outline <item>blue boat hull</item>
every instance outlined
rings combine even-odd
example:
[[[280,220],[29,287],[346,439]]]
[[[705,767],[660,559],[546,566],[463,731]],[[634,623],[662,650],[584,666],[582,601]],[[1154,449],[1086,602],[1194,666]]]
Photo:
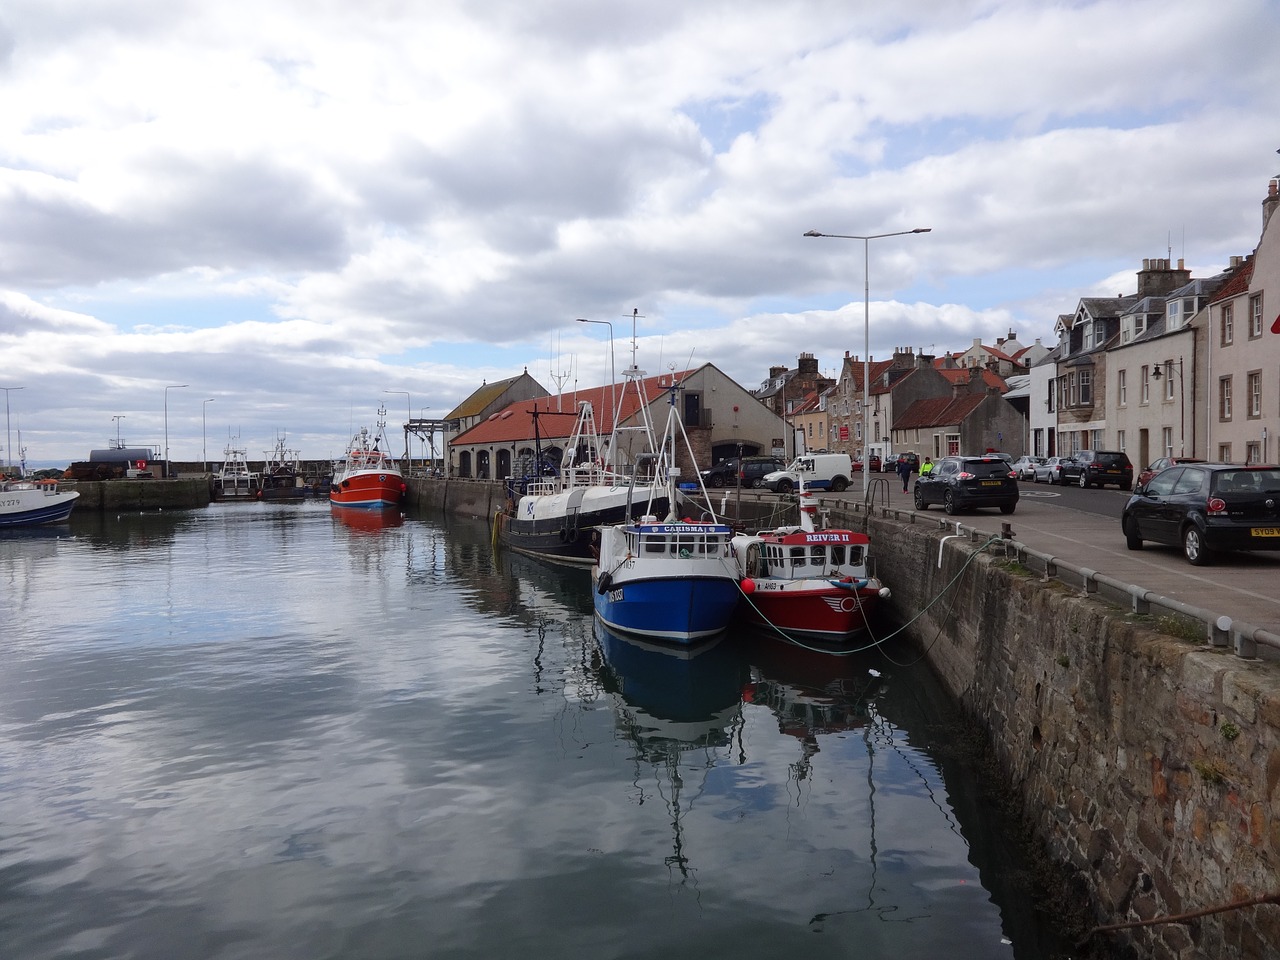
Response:
[[[608,628],[632,635],[686,644],[716,635],[726,629],[732,620],[739,598],[739,588],[736,579],[721,577],[672,577],[609,583],[604,591],[600,591],[598,582],[593,582],[593,601],[597,615]]]
[[[0,528],[32,526],[59,523],[67,520],[75,504],[75,499],[59,501],[48,505],[18,513],[8,513],[0,514]]]

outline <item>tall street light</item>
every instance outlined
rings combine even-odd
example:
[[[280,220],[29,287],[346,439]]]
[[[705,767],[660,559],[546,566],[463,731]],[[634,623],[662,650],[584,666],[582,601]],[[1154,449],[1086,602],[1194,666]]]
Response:
[[[616,388],[616,369],[614,363],[614,342],[612,325],[610,321],[581,318],[576,318],[578,322],[600,324],[606,325],[609,329],[610,343],[611,378],[611,400],[612,408],[610,424],[611,428],[611,438],[617,438],[616,421],[619,413],[617,405]],[[615,440],[611,439],[609,457],[611,465],[616,466],[617,462],[616,453],[614,449]]]
[[[5,455],[6,467],[11,467],[12,463],[11,459],[12,439],[10,431],[9,415],[10,411],[9,406],[9,392],[24,389],[24,387],[2,387],[6,394],[6,437]]]
[[[207,422],[206,418],[207,408],[207,403],[214,402],[215,398],[210,398],[202,401],[202,456],[204,472],[209,473],[209,466],[207,456],[206,433],[206,428]]]
[[[190,385],[185,384],[181,385],[166,385],[164,388],[164,469],[165,473],[164,478],[168,480],[170,472],[167,421],[167,393],[169,389],[184,388]]]
[[[869,241],[882,238],[931,232],[931,228],[914,228],[916,229],[871,235],[835,235],[812,230],[805,233],[804,237],[834,238],[860,240],[864,242],[864,365],[862,415],[863,441],[863,490],[865,499],[869,491],[870,484],[869,429],[869,391],[870,369],[869,334]]]
[[[1179,381],[1180,438],[1179,456],[1185,455],[1185,387],[1183,379],[1183,361],[1181,357],[1176,361],[1169,359],[1160,364],[1155,365],[1152,375],[1158,384],[1163,375],[1171,378],[1176,369]],[[1193,441],[1192,457],[1195,455],[1195,445]],[[1165,455],[1172,455],[1172,450],[1165,451]],[[1165,371],[1162,375],[1162,366]]]
[[[404,428],[406,467],[411,471],[412,467],[411,463],[412,459],[409,447],[408,432],[408,421],[412,420],[412,407],[410,394],[408,391],[392,390],[384,390],[386,393],[405,396],[407,401],[407,420]]]

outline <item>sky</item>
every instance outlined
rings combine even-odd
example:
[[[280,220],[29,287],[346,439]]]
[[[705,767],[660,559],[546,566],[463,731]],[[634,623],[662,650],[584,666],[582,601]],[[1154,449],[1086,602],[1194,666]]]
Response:
[[[353,432],[385,415],[394,438],[406,417],[441,417],[482,384],[528,372],[550,391],[602,384],[633,361],[650,374],[711,363],[749,389],[805,352],[836,375],[846,354],[882,358],[907,347],[937,355],[1016,333],[1020,344],[1055,343],[1054,320],[1084,297],[1132,294],[1143,258],[1183,258],[1196,277],[1213,275],[1257,244],[1267,183],[1280,169],[1273,93],[1280,88],[1280,5],[1273,0],[1041,2],[1005,0],[758,0],[600,3],[595,0],[219,0],[7,0],[0,8],[0,388],[7,388],[2,460],[73,462],[114,441],[169,450],[174,460],[220,459],[229,441],[258,459],[281,438],[309,459],[340,455]],[[865,241],[803,237],[808,230],[862,237],[919,228],[932,231]]]

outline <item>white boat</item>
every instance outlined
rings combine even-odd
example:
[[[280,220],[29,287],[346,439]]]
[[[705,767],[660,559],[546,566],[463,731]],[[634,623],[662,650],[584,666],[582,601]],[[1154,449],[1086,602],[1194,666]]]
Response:
[[[58,523],[67,521],[80,492],[61,489],[57,480],[33,480],[0,478],[0,528],[23,527]]]
[[[618,464],[620,406],[611,412],[609,439],[602,439],[591,402],[580,401],[576,421],[555,474],[508,481],[510,508],[497,517],[499,541],[510,549],[556,562],[589,568],[595,559],[596,529],[634,519],[646,512],[665,513],[668,507],[664,480],[654,472],[638,478],[625,472]],[[642,434],[642,449],[654,450],[655,442],[644,385],[644,373],[633,364],[624,374],[623,399],[629,391],[637,397],[638,425],[632,429]],[[539,447],[538,417],[548,415],[534,409],[535,445]],[[639,497],[635,494],[633,479],[642,488]],[[535,461],[542,460],[538,449]]]
[[[230,439],[224,451],[224,460],[219,469],[213,476],[213,499],[217,501],[244,501],[257,499],[261,489],[261,475],[257,472],[250,470],[247,460],[247,452]]]
[[[593,601],[597,615],[607,628],[630,635],[689,645],[727,629],[740,597],[739,574],[731,549],[732,527],[718,520],[700,481],[697,485],[706,504],[683,499],[678,483],[680,472],[674,465],[678,437],[683,438],[690,462],[696,462],[676,409],[676,385],[671,386],[667,426],[661,447],[653,456],[658,474],[666,479],[669,509],[663,521],[653,514],[650,500],[641,519],[599,528],[599,556],[592,568]]]
[[[344,507],[379,508],[400,506],[407,488],[399,468],[385,450],[390,447],[385,432],[385,409],[380,409],[376,433],[363,426],[353,436],[343,458],[335,462],[330,488],[330,501],[332,505]]]

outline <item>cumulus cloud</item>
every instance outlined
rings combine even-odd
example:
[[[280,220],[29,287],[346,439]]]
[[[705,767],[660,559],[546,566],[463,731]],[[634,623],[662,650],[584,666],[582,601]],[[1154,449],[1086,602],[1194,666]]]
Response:
[[[582,373],[608,370],[608,344],[572,322],[579,315],[614,321],[621,355],[635,307],[643,365],[711,361],[748,386],[807,351],[828,370],[862,349],[863,247],[855,241],[803,239],[804,230],[869,235],[929,226],[933,232],[869,245],[873,355],[908,345],[938,353],[1010,333],[1051,341],[1053,320],[1099,289],[1130,288],[1142,258],[1173,255],[1213,271],[1257,243],[1259,201],[1274,161],[1270,102],[1280,71],[1266,47],[1280,16],[1267,0],[1243,0],[1229,17],[1194,0],[1028,4],[1011,0],[937,0],[909,5],[821,0],[693,4],[665,0],[608,9],[580,0],[415,5],[304,0],[55,4],[15,0],[0,15],[0,340],[0,380],[20,386],[27,421],[42,421],[41,456],[76,458],[121,414],[141,442],[158,435],[163,385],[191,382],[189,400],[170,393],[170,433],[189,446],[207,397],[208,413],[266,446],[281,425],[325,449],[339,444],[356,405],[366,420],[396,390],[443,413],[480,383],[529,370],[546,383],[562,349]]]

